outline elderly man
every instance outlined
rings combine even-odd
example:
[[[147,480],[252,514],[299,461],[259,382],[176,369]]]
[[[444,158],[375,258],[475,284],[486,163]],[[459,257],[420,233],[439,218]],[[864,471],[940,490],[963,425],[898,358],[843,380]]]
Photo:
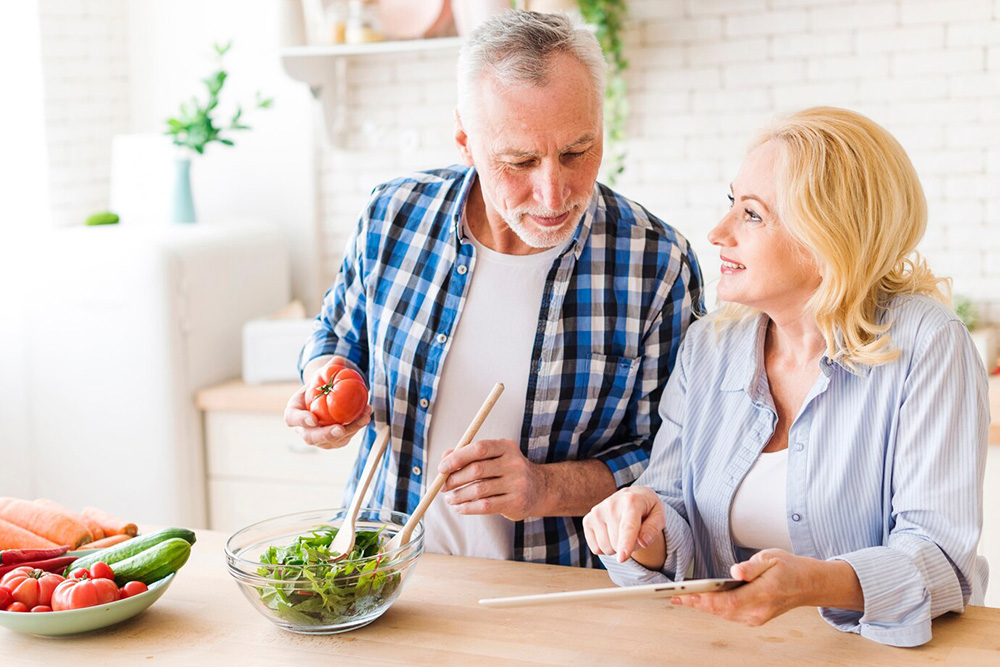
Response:
[[[464,165],[414,174],[377,186],[348,246],[342,269],[329,292],[299,361],[306,381],[336,355],[357,369],[370,384],[372,407],[349,426],[318,427],[299,390],[289,401],[285,419],[311,445],[340,448],[371,421],[391,424],[391,447],[376,478],[371,504],[410,513],[438,471],[452,473],[444,490],[425,515],[426,549],[438,553],[598,567],[584,540],[581,517],[618,488],[630,484],[645,467],[659,419],[656,407],[686,328],[701,308],[701,274],[687,240],[641,207],[595,182],[602,156],[602,110],[605,62],[594,37],[562,16],[512,10],[487,21],[461,48],[455,138]],[[480,439],[457,451],[452,450],[496,381],[507,388],[478,434]],[[368,426],[355,468],[355,480],[373,443],[376,429]]]

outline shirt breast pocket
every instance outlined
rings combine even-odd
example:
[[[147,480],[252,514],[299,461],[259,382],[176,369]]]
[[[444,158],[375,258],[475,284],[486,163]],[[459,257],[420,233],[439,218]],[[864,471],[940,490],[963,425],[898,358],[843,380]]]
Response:
[[[632,396],[641,360],[622,356],[605,355],[595,352],[577,361],[577,384],[574,395],[574,401],[579,407],[579,416],[575,430],[578,434],[585,432],[602,440],[614,434],[625,415],[630,400]]]

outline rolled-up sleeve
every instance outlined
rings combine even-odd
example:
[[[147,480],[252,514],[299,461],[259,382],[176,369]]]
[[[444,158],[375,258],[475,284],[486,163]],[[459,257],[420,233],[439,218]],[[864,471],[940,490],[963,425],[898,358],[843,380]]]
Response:
[[[319,314],[314,321],[312,330],[299,355],[298,368],[301,379],[305,368],[311,360],[322,356],[337,355],[349,360],[366,378],[368,362],[366,296],[364,274],[367,231],[369,227],[371,206],[361,216],[355,230],[349,240],[341,267],[334,283],[325,295]]]
[[[982,489],[989,418],[987,378],[982,364],[962,323],[952,320],[929,335],[922,353],[916,354],[904,387],[896,435],[888,453],[887,465],[891,466],[890,502],[886,544],[836,556],[854,568],[864,594],[864,613],[824,608],[819,611],[826,620],[843,631],[857,632],[875,641],[896,646],[915,646],[931,640],[931,619],[949,611],[962,612],[974,596],[982,597],[988,574],[986,562],[976,554],[982,525]]]

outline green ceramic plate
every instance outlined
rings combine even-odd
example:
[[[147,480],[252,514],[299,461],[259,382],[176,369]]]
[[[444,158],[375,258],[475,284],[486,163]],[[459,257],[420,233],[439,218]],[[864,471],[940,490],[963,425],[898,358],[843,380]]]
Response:
[[[47,636],[61,636],[88,632],[109,626],[126,620],[142,612],[162,596],[176,575],[172,574],[150,585],[148,591],[130,598],[98,606],[75,610],[39,613],[0,612],[0,626],[23,633]]]

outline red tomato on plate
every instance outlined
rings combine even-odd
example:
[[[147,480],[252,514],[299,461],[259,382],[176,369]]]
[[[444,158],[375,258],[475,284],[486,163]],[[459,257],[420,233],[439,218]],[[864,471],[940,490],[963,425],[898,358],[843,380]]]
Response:
[[[58,585],[52,595],[51,606],[54,611],[72,610],[104,604],[121,599],[121,593],[113,581],[108,579],[67,579]]]
[[[331,362],[319,372],[306,392],[305,400],[311,412],[317,419],[320,425],[349,424],[358,418],[363,412],[368,400],[368,390],[361,375],[339,363]]]

